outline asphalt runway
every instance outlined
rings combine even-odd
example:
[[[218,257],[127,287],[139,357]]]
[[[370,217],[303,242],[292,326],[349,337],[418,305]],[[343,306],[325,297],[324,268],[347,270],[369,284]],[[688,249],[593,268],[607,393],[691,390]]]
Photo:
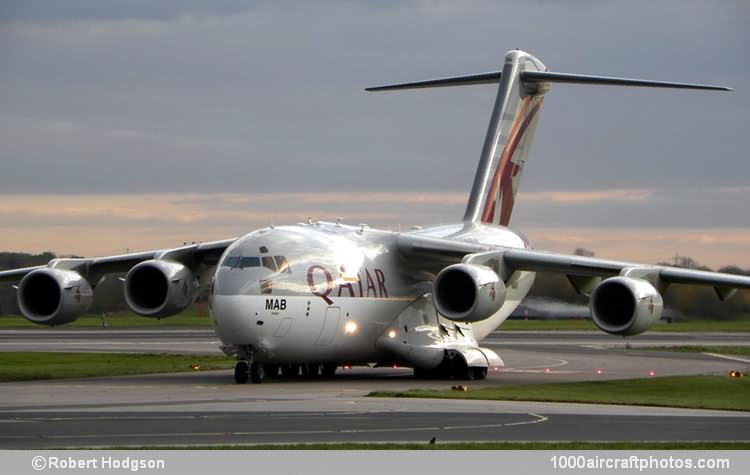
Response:
[[[440,441],[641,440],[750,440],[750,414],[737,412],[557,403],[462,401],[368,398],[367,393],[378,389],[447,388],[456,382],[414,380],[407,368],[356,368],[338,372],[335,380],[270,380],[260,385],[235,385],[232,370],[0,384],[0,448],[29,448],[188,445],[354,441],[367,442],[408,441]],[[595,333],[541,332],[497,332],[484,342],[505,360],[505,368],[490,374],[487,380],[467,383],[472,388],[509,384],[625,378],[678,374],[725,374],[732,369],[750,370],[750,359],[740,357],[733,360],[702,354],[646,351],[638,347],[682,344],[747,345],[749,334],[647,334],[630,341]],[[0,351],[109,351],[186,353],[191,354],[219,354],[217,341],[210,330],[172,330],[85,331],[36,330],[0,332]]]

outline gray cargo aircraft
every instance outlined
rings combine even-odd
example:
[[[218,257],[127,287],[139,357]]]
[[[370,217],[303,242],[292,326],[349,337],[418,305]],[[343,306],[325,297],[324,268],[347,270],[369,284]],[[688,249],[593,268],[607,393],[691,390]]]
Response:
[[[208,290],[210,315],[225,354],[236,356],[235,382],[261,382],[265,376],[332,376],[338,366],[359,364],[402,365],[413,367],[415,377],[483,378],[503,361],[497,354],[479,343],[502,323],[528,294],[537,271],[564,273],[578,292],[590,296],[591,318],[602,331],[620,336],[642,333],[659,320],[663,309],[662,292],[672,283],[712,286],[723,301],[739,289],[750,289],[750,277],[607,260],[538,251],[523,234],[508,228],[520,179],[544,97],[551,84],[560,83],[717,90],[732,90],[724,87],[549,72],[538,59],[524,51],[508,51],[501,71],[371,88],[371,91],[499,83],[498,92],[465,214],[458,224],[397,232],[325,222],[310,222],[259,229],[240,238],[118,256],[81,259],[54,259],[44,266],[0,272],[0,280],[16,282],[19,308],[28,320],[45,325],[61,325],[75,320],[87,310],[92,300],[92,288],[108,274],[128,272],[124,280],[125,301],[132,311],[147,318],[170,317],[189,306],[199,291]]]

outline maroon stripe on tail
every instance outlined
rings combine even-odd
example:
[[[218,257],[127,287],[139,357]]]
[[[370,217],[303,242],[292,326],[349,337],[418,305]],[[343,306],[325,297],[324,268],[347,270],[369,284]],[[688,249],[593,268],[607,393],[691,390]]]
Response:
[[[524,118],[520,126],[511,131],[511,135],[502,152],[500,162],[496,170],[492,185],[486,198],[482,219],[483,223],[492,223],[496,205],[495,197],[499,187],[501,194],[501,212],[499,225],[508,226],[514,205],[514,194],[512,188],[512,178],[516,176],[520,170],[519,166],[512,162],[512,158],[525,133],[541,106],[542,100],[541,98],[525,116],[523,114],[531,101],[532,97],[526,97],[521,107],[523,110],[519,112],[517,120]]]

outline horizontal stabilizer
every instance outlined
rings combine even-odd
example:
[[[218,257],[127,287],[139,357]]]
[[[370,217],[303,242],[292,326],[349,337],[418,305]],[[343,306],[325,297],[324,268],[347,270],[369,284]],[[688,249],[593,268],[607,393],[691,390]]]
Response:
[[[724,86],[669,82],[615,77],[573,74],[543,71],[521,71],[520,80],[526,83],[556,83],[643,87],[706,90],[734,91],[734,89]],[[370,87],[364,90],[369,91],[381,91],[415,89],[439,87],[492,84],[498,84],[502,75],[501,71],[496,71],[467,75],[412,82]]]
[[[438,87],[457,86],[499,83],[501,76],[501,71],[490,72],[461,76],[397,84],[391,85],[377,86],[366,88],[366,91],[381,91],[390,90],[413,89]]]
[[[722,86],[667,82],[613,77],[561,73],[544,71],[524,71],[520,73],[522,82],[544,82],[557,83],[580,84],[606,85],[623,86],[668,88],[707,90],[714,90],[731,91],[734,89]]]

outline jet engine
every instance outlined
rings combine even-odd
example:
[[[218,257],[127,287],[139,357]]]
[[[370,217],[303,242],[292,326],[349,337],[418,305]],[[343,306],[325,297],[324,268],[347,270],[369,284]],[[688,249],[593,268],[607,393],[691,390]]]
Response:
[[[75,320],[88,310],[93,298],[93,292],[89,283],[79,274],[73,271],[62,270],[51,268],[42,268],[29,272],[20,282],[17,296],[18,304],[22,314],[29,320],[35,323],[52,326],[65,324]]]
[[[433,303],[440,314],[451,320],[465,322],[476,322],[488,318],[497,312],[505,302],[505,285],[498,275],[488,267],[462,263],[449,266],[443,269],[436,277],[433,284]]]
[[[131,268],[125,279],[124,294],[127,305],[134,312],[142,316],[156,318],[167,317],[176,314],[188,307],[192,301],[195,287],[192,272],[180,263],[157,260],[150,260],[142,262]]]
[[[646,280],[624,277],[613,277],[603,281],[593,290],[590,301],[590,309],[593,320],[598,327],[605,332],[616,335],[630,336],[644,332],[660,319],[663,309],[663,299],[659,292]]]

